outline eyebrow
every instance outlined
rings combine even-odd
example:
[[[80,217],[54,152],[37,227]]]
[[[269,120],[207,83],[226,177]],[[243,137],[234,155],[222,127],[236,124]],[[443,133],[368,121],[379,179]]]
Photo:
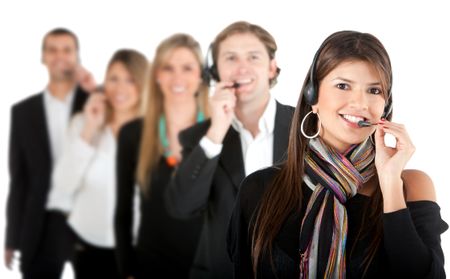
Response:
[[[260,50],[251,50],[246,52],[248,54],[263,54],[264,52]],[[224,51],[222,54],[222,55],[237,54],[238,52],[230,50],[228,51]]]
[[[335,77],[337,78],[331,79],[333,80],[331,81],[340,80],[344,81],[348,83],[353,83],[351,84],[355,83],[355,82],[349,79],[344,78],[340,77]],[[367,84],[371,86],[376,85],[381,85],[381,82],[371,82],[373,83],[369,83]]]

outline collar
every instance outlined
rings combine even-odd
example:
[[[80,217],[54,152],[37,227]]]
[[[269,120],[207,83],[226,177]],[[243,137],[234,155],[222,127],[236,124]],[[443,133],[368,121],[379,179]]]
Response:
[[[260,133],[265,134],[273,133],[274,129],[275,122],[276,108],[276,102],[273,96],[271,95],[270,95],[268,103],[263,113],[258,122],[258,125]],[[232,126],[236,131],[240,133],[241,131],[246,130],[241,122],[235,117],[233,117],[231,124]]]
[[[75,94],[75,87],[70,90],[63,101],[53,96],[47,86],[44,91],[44,98],[46,103],[58,103],[68,105],[72,104]]]

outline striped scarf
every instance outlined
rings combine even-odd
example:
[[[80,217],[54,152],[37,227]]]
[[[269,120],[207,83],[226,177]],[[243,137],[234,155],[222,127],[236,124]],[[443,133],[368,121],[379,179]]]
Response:
[[[347,235],[347,214],[345,206],[346,201],[356,195],[359,188],[375,174],[375,166],[374,162],[375,152],[372,144],[369,139],[358,145],[352,145],[347,151],[342,154],[327,145],[319,137],[309,141],[309,149],[305,156],[305,169],[304,182],[314,191],[308,203],[301,227],[300,240],[300,278],[345,278],[346,274],[345,252]]]

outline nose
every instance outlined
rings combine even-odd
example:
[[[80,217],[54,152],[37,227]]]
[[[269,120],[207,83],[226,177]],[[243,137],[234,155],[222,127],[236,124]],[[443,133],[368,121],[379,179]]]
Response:
[[[237,70],[239,74],[244,74],[248,72],[249,64],[249,62],[245,59],[239,58],[237,64]]]
[[[368,108],[368,101],[367,94],[363,88],[352,90],[349,102],[350,106],[351,107],[358,110],[367,110]]]

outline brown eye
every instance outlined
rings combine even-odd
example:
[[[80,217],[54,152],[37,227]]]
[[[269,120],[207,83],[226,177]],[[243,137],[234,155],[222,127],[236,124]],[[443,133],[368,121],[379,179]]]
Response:
[[[382,90],[379,88],[370,88],[369,91],[370,95],[371,94],[377,95],[382,93]]]
[[[348,84],[342,83],[340,83],[336,85],[337,88],[341,90],[348,90],[349,88]]]

